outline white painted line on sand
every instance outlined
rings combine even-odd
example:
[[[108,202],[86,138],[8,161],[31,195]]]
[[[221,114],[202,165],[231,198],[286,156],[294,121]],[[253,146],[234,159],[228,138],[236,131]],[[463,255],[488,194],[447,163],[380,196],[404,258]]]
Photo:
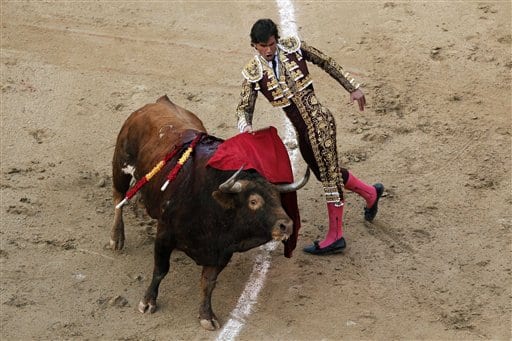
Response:
[[[235,308],[231,313],[231,318],[224,326],[216,339],[226,341],[231,340],[235,340],[243,327],[244,327],[246,318],[250,315],[253,306],[256,302],[260,292],[263,287],[267,272],[270,267],[271,259],[270,252],[276,249],[279,242],[274,241],[266,244],[260,247],[261,253],[256,256],[252,272],[244,290],[241,295]]]
[[[231,317],[221,330],[216,340],[221,341],[228,341],[235,340],[244,326],[246,320],[249,316],[252,310],[253,305],[257,303],[258,296],[264,285],[267,273],[271,264],[271,257],[270,253],[278,247],[279,242],[273,241],[259,247],[261,252],[257,255],[255,261],[251,275],[247,284],[239,299],[235,308],[231,313]],[[297,35],[297,30],[295,22],[293,5],[290,0],[275,0],[279,9],[281,34],[283,36]],[[295,131],[287,120],[285,130],[285,142],[295,140]],[[293,168],[296,168],[296,149],[289,152]]]
[[[280,36],[286,37],[291,36],[297,36],[297,29],[294,12],[294,8],[293,4],[291,0],[276,0],[279,9],[280,19]],[[284,117],[285,123],[284,142],[287,147],[288,152],[292,165],[293,169],[297,169],[298,145],[295,130],[288,120]]]
[[[291,0],[276,0],[279,9],[280,19],[281,36],[292,36],[297,35],[297,29],[294,12],[294,8],[293,4]]]

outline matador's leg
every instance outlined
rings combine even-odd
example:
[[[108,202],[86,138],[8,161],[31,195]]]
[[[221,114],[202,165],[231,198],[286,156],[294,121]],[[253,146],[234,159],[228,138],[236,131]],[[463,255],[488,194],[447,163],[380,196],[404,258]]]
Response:
[[[308,141],[317,166],[318,176],[323,184],[329,218],[329,228],[326,237],[321,241],[315,241],[315,243],[305,248],[303,251],[314,254],[322,254],[342,251],[346,245],[343,235],[342,218],[343,220],[343,194],[342,190],[343,186],[342,176],[338,161],[336,141],[336,127],[334,119],[332,115],[327,108],[323,107],[317,100],[313,92],[306,92],[295,101],[307,129]]]

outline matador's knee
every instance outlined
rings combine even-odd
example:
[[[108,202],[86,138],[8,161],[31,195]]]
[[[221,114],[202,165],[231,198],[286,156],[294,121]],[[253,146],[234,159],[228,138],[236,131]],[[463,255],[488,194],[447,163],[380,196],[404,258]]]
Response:
[[[332,203],[336,205],[334,206],[341,206],[343,201],[343,192],[341,186],[331,185],[332,184],[325,185],[324,183],[324,192],[327,204],[328,203]]]

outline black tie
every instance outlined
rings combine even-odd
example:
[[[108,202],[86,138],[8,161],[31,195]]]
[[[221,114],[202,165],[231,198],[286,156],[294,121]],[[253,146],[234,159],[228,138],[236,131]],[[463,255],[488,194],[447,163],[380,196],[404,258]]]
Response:
[[[272,64],[274,73],[276,77],[277,78],[278,78],[277,69],[277,55],[276,55],[273,60]]]

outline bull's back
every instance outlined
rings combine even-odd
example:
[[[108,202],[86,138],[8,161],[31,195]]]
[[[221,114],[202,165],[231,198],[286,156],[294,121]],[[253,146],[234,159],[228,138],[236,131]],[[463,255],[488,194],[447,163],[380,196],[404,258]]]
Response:
[[[126,121],[121,131],[121,134],[128,132],[140,134],[143,137],[154,137],[156,131],[159,138],[168,131],[177,132],[188,130],[194,130],[207,132],[201,120],[193,113],[175,104],[169,100],[167,96],[163,96],[154,103],[148,104],[131,114]]]
[[[182,143],[184,139],[188,139],[186,131],[207,132],[201,120],[193,113],[171,102],[167,96],[163,96],[154,103],[148,104],[132,113],[125,122],[118,136],[116,148],[131,158],[139,159],[141,153],[146,154],[148,161],[153,158],[158,159],[162,157],[176,146]]]
[[[202,122],[196,115],[189,111],[179,106],[174,103],[165,95],[158,99],[154,106],[155,106],[154,110],[160,113],[162,122],[159,122],[165,124],[169,123],[173,125],[177,130],[195,130],[199,131],[206,132],[206,130]]]

